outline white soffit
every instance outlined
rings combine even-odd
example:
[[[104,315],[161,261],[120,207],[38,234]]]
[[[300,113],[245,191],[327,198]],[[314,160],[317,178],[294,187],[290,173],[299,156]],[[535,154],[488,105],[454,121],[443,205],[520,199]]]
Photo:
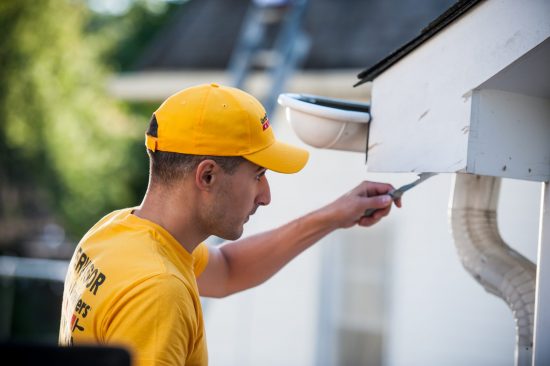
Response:
[[[476,174],[539,181],[548,181],[550,177],[550,99],[529,96],[500,90],[486,89],[474,90],[472,98],[472,111],[471,126],[469,134],[467,172]]]
[[[521,1],[511,0],[488,0],[479,4],[374,79],[372,89],[371,120],[367,169],[374,172],[439,172],[476,171],[468,167],[468,144],[471,131],[472,109],[472,91],[541,43],[550,36],[550,0]]]
[[[490,89],[508,91],[529,96],[550,99],[550,38],[547,39],[500,72],[475,89]],[[548,16],[550,19],[550,12]]]
[[[540,181],[550,181],[550,37],[474,90],[472,96],[471,120],[468,145],[467,172],[477,174]]]

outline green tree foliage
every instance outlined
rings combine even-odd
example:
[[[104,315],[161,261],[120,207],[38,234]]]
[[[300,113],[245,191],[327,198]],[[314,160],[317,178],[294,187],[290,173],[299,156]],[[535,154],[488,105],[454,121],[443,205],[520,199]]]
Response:
[[[131,0],[127,11],[119,15],[96,13],[92,16],[86,28],[88,33],[93,34],[97,37],[110,39],[115,47],[107,47],[104,53],[107,62],[118,71],[133,71],[137,67],[136,62],[158,34],[162,31],[163,26],[170,22],[175,13],[186,11],[185,1],[167,0]]]
[[[0,200],[0,221],[9,222],[35,216],[54,215],[73,237],[79,237],[102,215],[113,209],[135,204],[146,183],[146,158],[143,146],[143,137],[146,121],[135,122],[105,91],[107,71],[101,60],[101,52],[109,48],[97,37],[93,38],[85,31],[89,18],[89,12],[82,2],[71,0],[18,0],[0,2],[0,193],[5,199]]]

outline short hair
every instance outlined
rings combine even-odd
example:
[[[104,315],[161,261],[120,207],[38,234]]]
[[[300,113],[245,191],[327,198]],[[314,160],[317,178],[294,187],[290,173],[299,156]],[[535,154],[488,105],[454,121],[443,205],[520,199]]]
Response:
[[[232,175],[236,169],[245,159],[239,156],[218,156],[196,155],[159,151],[154,151],[147,149],[150,161],[150,176],[151,182],[158,182],[166,185],[170,185],[188,176],[202,161],[210,159],[217,163],[225,173]]]
[[[158,151],[153,151],[147,148],[147,152],[150,160],[150,178],[151,182],[156,182],[169,185],[184,178],[198,166],[203,160],[213,160],[220,166],[225,173],[229,174],[233,174],[237,168],[245,159],[239,156],[219,156],[197,155]],[[147,134],[154,137],[158,137],[158,126],[155,115],[153,115],[148,128]]]

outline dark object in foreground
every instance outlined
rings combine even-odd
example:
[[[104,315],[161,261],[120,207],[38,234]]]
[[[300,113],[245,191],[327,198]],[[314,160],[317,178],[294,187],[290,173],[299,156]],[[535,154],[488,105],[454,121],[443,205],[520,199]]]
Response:
[[[99,365],[106,366],[131,366],[131,357],[128,351],[122,348],[99,346],[81,346],[63,347],[51,344],[31,343],[11,343],[0,343],[0,352],[4,365],[16,365],[20,366],[41,365],[47,365],[66,366],[64,365],[95,366]]]

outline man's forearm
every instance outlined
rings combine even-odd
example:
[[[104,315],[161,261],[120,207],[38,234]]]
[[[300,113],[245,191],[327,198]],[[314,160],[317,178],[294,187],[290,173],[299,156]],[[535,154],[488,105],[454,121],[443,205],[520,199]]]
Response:
[[[198,279],[199,290],[203,296],[223,297],[258,285],[268,279],[295,257],[327,234],[339,228],[348,228],[356,225],[363,226],[371,226],[389,213],[392,200],[387,194],[394,187],[381,183],[364,182],[332,203],[275,229],[217,247],[211,248],[209,262],[206,269]],[[364,216],[364,211],[369,208],[378,209],[370,216]],[[400,200],[396,200],[396,205],[401,206]]]
[[[226,287],[227,295],[259,285],[271,277],[295,257],[323,237],[338,227],[330,221],[330,216],[320,209],[290,222],[275,229],[222,245],[220,250],[227,264],[228,280]]]

